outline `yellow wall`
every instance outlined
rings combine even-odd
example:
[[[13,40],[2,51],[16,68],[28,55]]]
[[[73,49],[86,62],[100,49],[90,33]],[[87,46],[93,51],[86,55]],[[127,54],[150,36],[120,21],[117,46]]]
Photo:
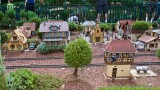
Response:
[[[113,68],[117,68],[117,72],[116,77],[126,77],[130,76],[130,71],[131,65],[106,65],[105,68],[104,73],[105,71],[105,73],[108,77],[112,77],[112,72]],[[123,70],[123,71],[122,72],[122,70]]]
[[[100,31],[102,30],[99,28],[95,28],[93,32],[92,30],[91,39],[92,44],[93,43],[97,42],[96,39],[98,36],[100,39],[99,43],[100,42],[103,43],[104,42],[103,39],[104,33]],[[97,30],[99,30],[99,33],[97,33]]]
[[[152,41],[148,43],[146,48],[144,49],[149,50],[147,49],[152,50],[158,50],[160,47],[160,41],[158,40],[154,41]],[[149,46],[150,44],[154,44],[154,48],[150,48]],[[155,45],[156,47],[156,43],[158,43],[158,47],[156,49]]]
[[[26,46],[22,44],[24,43],[8,43],[7,47],[8,45],[8,50],[24,50],[25,47]],[[13,49],[11,49],[10,45],[13,45],[11,44],[15,45],[15,48]],[[18,49],[17,46],[18,44],[21,45],[21,49]]]

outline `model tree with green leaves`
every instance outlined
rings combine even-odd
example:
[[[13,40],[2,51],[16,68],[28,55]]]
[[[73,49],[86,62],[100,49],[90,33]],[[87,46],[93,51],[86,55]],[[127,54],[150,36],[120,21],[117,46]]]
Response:
[[[69,65],[70,66],[75,68],[73,75],[76,77],[77,77],[78,69],[80,67],[84,67],[86,65],[90,64],[90,63],[92,59],[92,50],[89,44],[84,39],[80,38],[81,39],[77,39],[68,44],[64,51],[65,54],[64,55],[65,63]]]
[[[0,37],[0,90],[7,90],[6,80],[5,75],[5,71],[4,62],[3,64],[4,59],[1,53],[1,34]]]
[[[160,49],[158,49],[156,53],[156,55],[160,60]]]

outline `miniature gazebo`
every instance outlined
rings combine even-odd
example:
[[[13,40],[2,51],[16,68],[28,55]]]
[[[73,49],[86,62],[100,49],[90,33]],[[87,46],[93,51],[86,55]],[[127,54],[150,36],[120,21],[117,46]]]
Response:
[[[108,44],[105,49],[106,50],[105,52],[104,61],[106,62],[105,71],[105,75],[109,78],[130,78],[131,76],[130,72],[131,66],[133,63],[134,59],[134,55],[136,50],[135,48],[129,40],[112,40],[114,41],[110,41],[112,42]]]

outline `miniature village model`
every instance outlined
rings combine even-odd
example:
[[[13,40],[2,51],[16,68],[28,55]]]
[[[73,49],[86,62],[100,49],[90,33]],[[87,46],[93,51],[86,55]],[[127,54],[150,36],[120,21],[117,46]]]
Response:
[[[96,23],[93,21],[85,21],[82,25],[84,28],[84,32],[85,36],[91,37],[90,38],[90,42],[93,43],[100,42],[98,43],[103,43],[104,41],[103,37],[104,39],[104,34],[101,30],[100,26],[100,22],[96,22]]]
[[[100,26],[100,22],[96,22],[96,27],[95,25],[94,30],[91,31],[91,35],[90,36],[92,44],[93,43],[98,42],[103,43],[104,42],[103,39],[104,34],[103,33],[101,30]]]
[[[107,77],[112,78],[127,78],[131,77],[130,71],[131,67],[132,64],[134,60],[135,48],[129,40],[114,40],[112,41],[106,46],[105,51],[104,61],[106,62],[105,70],[104,72]]]
[[[15,32],[13,32],[11,37],[7,44],[8,44],[8,50],[23,50],[27,48],[28,46],[27,39],[24,34],[23,34],[21,29],[17,28],[17,29],[13,31]]]
[[[42,36],[43,42],[45,42],[47,46],[60,45],[66,45],[70,39],[70,33],[68,23],[65,21],[61,21],[57,20],[56,22],[56,20],[54,21],[42,22],[40,25],[40,30],[39,28],[40,32],[44,33],[43,34],[43,38]]]
[[[152,29],[148,30],[139,38],[138,39],[136,46],[138,46],[136,48],[140,50],[143,50],[141,49],[146,50],[158,50],[160,47],[160,37],[159,39],[160,34],[160,30],[150,30]]]

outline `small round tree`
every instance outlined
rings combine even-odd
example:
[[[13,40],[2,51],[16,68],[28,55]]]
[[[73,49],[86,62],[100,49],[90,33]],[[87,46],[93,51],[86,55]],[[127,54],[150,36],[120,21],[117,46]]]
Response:
[[[70,66],[75,68],[73,75],[76,77],[77,77],[78,68],[81,67],[85,66],[86,65],[90,64],[90,63],[92,59],[92,50],[90,46],[84,39],[80,38],[81,39],[77,39],[67,45],[67,46],[64,51],[65,54],[64,55],[65,63],[69,65]]]
[[[158,49],[156,53],[156,55],[160,60],[160,49]]]
[[[5,43],[6,41],[7,43],[8,38],[7,34],[4,32],[0,32],[1,38],[1,45]]]

